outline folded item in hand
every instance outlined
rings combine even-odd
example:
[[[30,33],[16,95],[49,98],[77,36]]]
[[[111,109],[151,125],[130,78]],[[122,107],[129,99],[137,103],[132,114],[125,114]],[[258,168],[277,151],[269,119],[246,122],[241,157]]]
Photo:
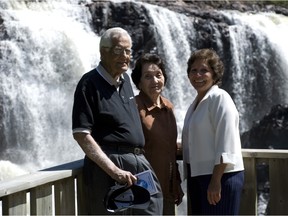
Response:
[[[129,208],[141,209],[145,209],[148,208],[150,201],[150,194],[148,190],[140,186],[134,184],[128,188],[127,185],[122,185],[116,184],[116,185],[110,188],[104,199],[104,203],[107,210],[107,211],[112,212],[116,212],[123,211]]]

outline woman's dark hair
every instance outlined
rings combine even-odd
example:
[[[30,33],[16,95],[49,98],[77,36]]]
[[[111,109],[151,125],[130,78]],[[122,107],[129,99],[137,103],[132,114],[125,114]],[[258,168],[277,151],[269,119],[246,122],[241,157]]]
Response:
[[[217,53],[213,50],[211,49],[199,49],[201,50],[194,51],[191,55],[187,63],[188,64],[187,73],[188,75],[190,71],[192,66],[195,61],[200,59],[205,60],[208,65],[213,71],[214,72],[213,77],[214,80],[216,85],[220,86],[222,82],[222,78],[224,73],[224,65]]]
[[[157,65],[161,70],[165,79],[164,84],[165,85],[167,80],[167,76],[165,71],[165,67],[164,63],[161,58],[157,54],[145,53],[136,61],[134,69],[132,71],[131,75],[133,83],[135,84],[138,89],[139,89],[139,85],[142,74],[142,68],[145,63],[152,63]]]

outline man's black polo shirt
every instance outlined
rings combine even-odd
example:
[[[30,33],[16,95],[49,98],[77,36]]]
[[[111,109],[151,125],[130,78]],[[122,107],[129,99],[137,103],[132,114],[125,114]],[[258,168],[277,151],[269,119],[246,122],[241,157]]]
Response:
[[[118,144],[119,145],[144,147],[144,137],[138,111],[136,105],[133,92],[128,75],[125,72],[123,75],[124,79],[118,92],[115,86],[110,84],[100,75],[96,69],[93,70],[83,75],[76,88],[74,96],[74,102],[72,116],[72,129],[79,128],[88,129],[95,140],[101,146]]]

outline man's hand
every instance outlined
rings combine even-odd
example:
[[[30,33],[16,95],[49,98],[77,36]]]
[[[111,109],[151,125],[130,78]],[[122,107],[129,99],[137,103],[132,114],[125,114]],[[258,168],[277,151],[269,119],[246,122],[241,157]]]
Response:
[[[130,172],[122,170],[118,168],[118,170],[114,172],[114,173],[111,177],[116,181],[121,184],[126,184],[126,182],[128,187],[135,183],[136,183],[137,179],[138,178],[130,173]]]

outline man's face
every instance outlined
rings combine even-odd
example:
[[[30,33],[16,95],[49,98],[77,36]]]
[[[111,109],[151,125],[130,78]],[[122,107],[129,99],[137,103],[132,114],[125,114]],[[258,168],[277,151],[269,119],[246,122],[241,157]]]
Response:
[[[128,70],[130,62],[131,56],[131,49],[132,45],[131,42],[127,36],[123,35],[118,35],[117,37],[113,37],[112,40],[112,47],[110,48],[103,48],[101,51],[101,62],[103,66],[112,77],[114,78],[118,77],[123,73]]]

